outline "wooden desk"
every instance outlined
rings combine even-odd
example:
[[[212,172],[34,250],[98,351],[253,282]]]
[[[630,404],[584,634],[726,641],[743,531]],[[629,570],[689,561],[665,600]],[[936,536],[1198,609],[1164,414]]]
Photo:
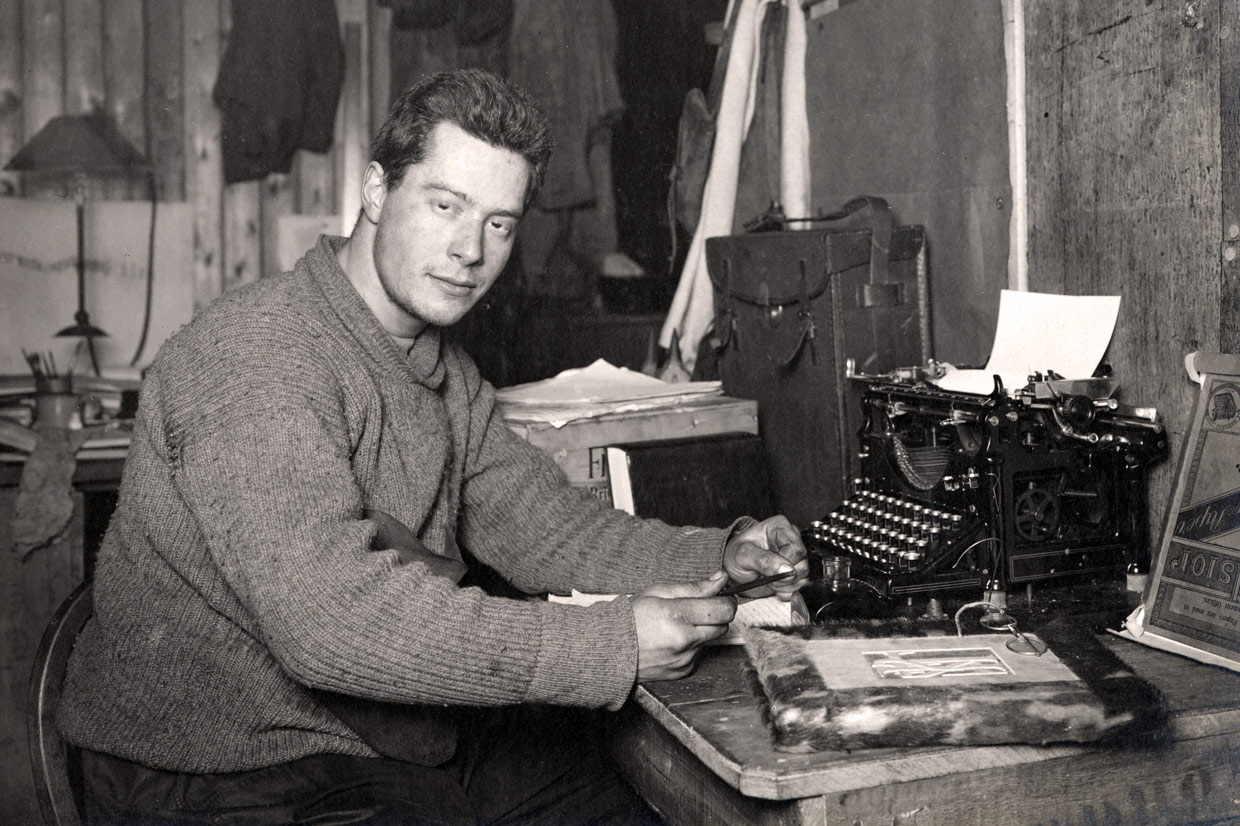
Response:
[[[696,674],[684,680],[639,687],[616,736],[614,753],[623,773],[670,824],[832,824],[897,826],[1039,824],[1085,824],[1089,826],[1240,821],[1240,675],[1105,635],[1102,642],[1165,694],[1171,714],[1169,743],[1156,750],[1109,750],[1071,746],[942,747],[792,754],[774,750],[743,650],[736,646],[707,650]]]

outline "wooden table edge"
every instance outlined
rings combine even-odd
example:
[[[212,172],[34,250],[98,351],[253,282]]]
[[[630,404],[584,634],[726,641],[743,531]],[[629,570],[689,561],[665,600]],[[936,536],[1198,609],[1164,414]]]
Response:
[[[675,704],[664,704],[640,684],[634,694],[635,701],[653,720],[726,784],[746,796],[774,801],[792,801],[811,795],[833,794],[892,784],[1042,762],[1080,755],[1099,750],[1096,746],[1072,744],[923,747],[905,754],[893,754],[893,749],[876,749],[872,759],[860,758],[828,768],[781,772],[749,768],[728,757],[675,713]],[[1168,722],[1168,737],[1174,741],[1196,740],[1240,731],[1240,709],[1202,709],[1172,714]],[[951,754],[952,761],[927,760],[927,756]],[[743,696],[737,692],[711,699],[722,700]],[[813,776],[812,788],[805,780]]]

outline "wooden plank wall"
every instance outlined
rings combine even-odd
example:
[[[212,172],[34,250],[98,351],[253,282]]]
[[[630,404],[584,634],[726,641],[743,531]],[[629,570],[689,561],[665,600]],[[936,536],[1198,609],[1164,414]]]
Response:
[[[1240,353],[1240,298],[1240,162],[1240,96],[1234,92],[1240,85],[1240,51],[1235,44],[1240,35],[1240,3],[1220,0],[1218,29],[1221,46],[1219,77],[1219,90],[1230,90],[1227,94],[1220,93],[1220,125],[1222,220],[1223,232],[1220,316],[1220,349],[1226,352]]]
[[[1158,407],[1169,424],[1172,458],[1151,473],[1150,512],[1156,540],[1172,487],[1176,458],[1196,387],[1186,379],[1182,360],[1190,351],[1236,346],[1229,319],[1221,313],[1225,282],[1220,256],[1223,238],[1221,177],[1237,165],[1234,133],[1230,158],[1220,155],[1220,86],[1224,38],[1237,36],[1220,18],[1236,16],[1234,0],[1186,4],[1178,0],[1151,0],[1141,3],[1106,0],[1025,0],[1029,219],[1029,285],[1032,290],[1078,294],[1123,294],[1120,317],[1108,355],[1127,402]]]
[[[104,109],[115,117],[123,133],[152,160],[157,197],[163,201],[191,201],[194,209],[194,269],[182,276],[193,281],[196,308],[201,308],[223,292],[276,270],[279,218],[290,215],[333,216],[355,214],[371,129],[387,112],[389,72],[387,65],[390,11],[373,0],[336,0],[346,52],[346,82],[337,109],[336,146],[326,155],[299,151],[290,174],[271,174],[264,180],[228,185],[223,184],[219,112],[210,96],[229,37],[231,0],[0,0],[0,164],[6,162],[32,134],[58,114]],[[53,198],[63,194],[63,185],[36,183],[4,172],[0,177],[0,195]],[[94,184],[88,197],[121,200],[149,198],[145,182],[112,182]]]

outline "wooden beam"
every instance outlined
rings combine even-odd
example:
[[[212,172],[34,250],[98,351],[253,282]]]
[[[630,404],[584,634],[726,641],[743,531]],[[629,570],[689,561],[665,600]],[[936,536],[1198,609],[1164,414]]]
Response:
[[[21,107],[23,142],[31,137],[49,121],[65,111],[64,12],[62,0],[24,0],[22,8],[22,68],[23,90]],[[67,194],[62,181],[40,181],[26,174],[22,183],[22,195],[51,197]]]
[[[65,111],[64,86],[65,77],[64,62],[63,7],[62,0],[24,0],[22,11],[23,73],[24,83],[23,106],[24,132],[27,139],[32,136],[50,120]]]
[[[148,138],[149,159],[152,165],[157,193],[162,200],[178,201],[186,199],[186,151],[188,144],[184,131],[184,107],[182,102],[184,83],[184,38],[181,3],[162,0],[145,0],[145,115]]]
[[[293,172],[297,181],[297,212],[306,215],[329,215],[335,213],[335,191],[333,165],[333,159],[329,153],[319,153],[302,150],[297,152],[294,161]]]
[[[280,236],[278,229],[280,220],[286,216],[294,214],[296,205],[295,180],[291,174],[271,173],[262,181],[262,193],[260,203],[261,241],[261,277],[277,274],[284,269],[279,250]]]
[[[260,229],[261,225],[260,210],[261,181],[223,183],[223,228],[222,232],[223,250],[222,290],[226,292],[260,277],[262,251]],[[221,53],[225,52],[232,29],[231,8],[226,2],[220,5],[222,41],[220,45]]]
[[[1028,290],[1028,212],[1027,125],[1025,73],[1025,28],[1023,0],[1002,0],[1003,11],[1005,60],[1007,68],[1007,103],[1009,158],[1009,176],[1011,188],[1008,283],[1009,289]]]
[[[262,276],[262,248],[260,207],[261,181],[255,180],[225,185],[223,202],[224,218],[223,236],[224,253],[223,290],[228,291],[243,284],[256,280]]]
[[[1240,96],[1236,92],[1240,83],[1240,5],[1226,0],[1220,0],[1218,25],[1214,28],[1219,39],[1219,89],[1224,91],[1220,96],[1221,180],[1221,203],[1222,235],[1220,253],[1221,272],[1220,285],[1219,349],[1224,352],[1240,353],[1240,242]]]
[[[222,264],[222,192],[223,184],[220,117],[212,99],[212,91],[219,68],[222,48],[220,0],[185,0],[183,4],[185,80],[184,97],[186,176],[187,197],[194,205],[194,302],[196,311],[201,309],[221,294],[223,287]]]
[[[144,100],[145,84],[145,45],[143,13],[143,0],[110,0],[102,7],[102,73],[105,108],[114,118],[122,134],[144,155],[148,154]],[[148,195],[145,176],[130,176],[112,182],[107,189],[108,198],[115,200],[145,199]]]
[[[105,101],[103,43],[103,12],[101,0],[72,0],[64,5],[64,27],[63,43],[65,111],[72,114],[85,113],[103,109]]]
[[[23,141],[22,107],[23,103],[23,87],[22,64],[24,50],[22,40],[22,0],[0,0],[0,165],[7,162],[21,148]],[[0,171],[0,197],[16,196],[20,190],[20,182],[16,173]]]

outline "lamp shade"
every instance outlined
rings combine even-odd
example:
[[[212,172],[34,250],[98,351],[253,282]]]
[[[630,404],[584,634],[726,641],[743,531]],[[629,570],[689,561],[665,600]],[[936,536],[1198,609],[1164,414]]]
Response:
[[[97,174],[135,172],[146,168],[146,159],[121,133],[112,118],[103,111],[85,114],[61,115],[53,118],[28,141],[6,164],[5,169],[11,171],[42,173],[74,173]]]

